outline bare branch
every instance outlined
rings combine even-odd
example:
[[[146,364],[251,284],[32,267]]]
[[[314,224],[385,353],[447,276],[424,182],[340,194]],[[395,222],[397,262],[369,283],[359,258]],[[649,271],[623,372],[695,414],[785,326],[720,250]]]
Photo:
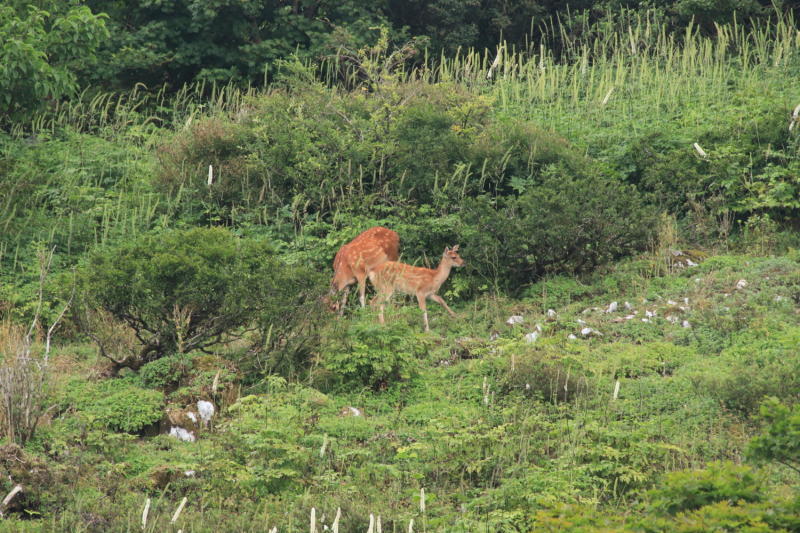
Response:
[[[48,364],[51,347],[51,340],[53,334],[61,322],[65,314],[72,304],[76,291],[76,283],[73,278],[73,285],[69,300],[68,300],[57,317],[48,329],[45,341],[45,352],[43,357],[45,366]]]
[[[4,516],[4,513],[8,506],[14,498],[23,490],[22,485],[17,484],[5,497],[0,504],[0,518]]]
[[[55,250],[54,246],[49,252],[41,251],[37,252],[37,256],[39,261],[39,278],[38,297],[37,304],[32,321],[26,336],[26,341],[30,346],[30,341],[40,318],[43,301],[44,287],[45,281],[50,269]]]

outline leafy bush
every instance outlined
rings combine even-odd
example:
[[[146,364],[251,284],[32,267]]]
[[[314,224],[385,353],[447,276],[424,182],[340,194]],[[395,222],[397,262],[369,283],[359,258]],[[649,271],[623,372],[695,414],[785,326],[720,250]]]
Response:
[[[88,407],[86,412],[100,420],[111,429],[132,433],[140,431],[149,425],[159,421],[163,413],[162,409],[164,400],[163,394],[157,391],[129,387],[114,391],[108,395],[97,399]]]
[[[773,461],[789,467],[800,474],[800,405],[796,405],[791,408],[783,404],[775,398],[768,398],[761,406],[760,411],[761,417],[767,425],[764,433],[755,437],[749,444],[748,452],[751,457],[763,461]]]
[[[178,384],[184,378],[192,363],[191,357],[186,354],[176,354],[169,356],[163,357],[157,360],[147,363],[140,368],[138,374],[139,378],[146,387],[160,389],[164,389]]]
[[[585,394],[591,390],[591,383],[587,380],[581,367],[576,361],[567,357],[562,358],[554,355],[553,350],[547,347],[529,349],[515,353],[513,363],[509,362],[500,381],[500,386],[505,392],[520,391],[527,396],[533,397],[541,401],[546,401],[554,403],[568,402]]]
[[[690,376],[696,386],[721,402],[727,408],[746,415],[754,414],[765,396],[773,396],[785,400],[797,400],[800,389],[800,361],[794,355],[800,342],[800,328],[783,326],[779,324],[771,324],[763,330],[752,329],[738,336],[731,347],[724,350],[717,359],[698,365],[700,369],[690,370]]]
[[[167,4],[144,2],[116,2],[109,0],[88,0],[93,10],[110,14],[111,35],[104,47],[102,68],[94,72],[87,72],[87,77],[100,84],[125,89],[142,82],[150,86],[166,83],[175,90],[194,79],[223,83],[233,80],[260,83],[278,60],[296,53],[305,58],[318,57],[343,40],[355,46],[363,45],[374,27],[387,23],[382,10],[370,3],[349,0],[333,4],[317,4],[277,5],[266,0],[255,0],[221,5],[209,0],[177,0]]]
[[[568,271],[581,273],[643,247],[652,231],[652,214],[635,188],[621,184],[607,169],[593,163],[561,137],[524,118],[491,112],[491,100],[450,82],[432,85],[383,81],[378,91],[361,95],[334,92],[303,77],[302,71],[286,83],[290,85],[253,100],[253,106],[235,117],[218,116],[201,120],[178,132],[159,149],[162,164],[158,180],[161,188],[181,203],[182,216],[188,220],[221,220],[234,224],[256,220],[269,225],[269,232],[292,242],[299,225],[315,237],[324,229],[331,233],[354,219],[377,220],[403,233],[404,253],[413,258],[428,256],[459,240],[472,253],[476,276],[462,280],[459,292],[466,296],[489,283],[496,289],[520,288],[544,274]],[[209,188],[205,179],[207,164],[213,164],[222,177]],[[308,240],[305,248],[324,244],[325,256],[331,243]],[[316,264],[322,254],[308,254]]]
[[[84,263],[80,275],[81,296],[86,307],[100,307],[132,328],[143,347],[137,359],[114,362],[135,368],[171,352],[183,353],[208,346],[228,338],[239,328],[255,321],[266,326],[274,324],[273,334],[276,341],[284,338],[299,321],[295,313],[306,311],[302,306],[291,304],[312,300],[313,289],[300,290],[312,277],[302,268],[289,269],[275,257],[269,246],[263,241],[241,240],[222,228],[196,228],[148,234],[128,242],[95,250]],[[109,351],[101,344],[103,351],[110,356]]]
[[[288,402],[284,395],[245,396],[229,408],[232,419],[218,427],[219,435],[214,439],[224,453],[211,455],[207,467],[211,486],[225,494],[235,491],[252,498],[266,497],[277,492],[287,491],[298,486],[300,481],[310,468],[313,455],[311,449],[301,445],[300,441],[307,429],[305,421],[306,412]]]
[[[651,507],[657,511],[671,514],[697,509],[717,502],[732,501],[760,502],[763,498],[762,482],[750,467],[726,462],[713,462],[702,470],[690,470],[675,472],[666,475],[663,481],[654,489],[648,492]]]
[[[109,36],[103,15],[95,15],[85,6],[64,4],[52,1],[39,2],[39,7],[22,2],[14,2],[0,6],[0,79],[0,121],[4,122],[9,118],[23,119],[26,112],[38,110],[47,99],[54,100],[71,94],[77,90],[76,71],[79,63],[91,64],[99,44]]]
[[[103,426],[116,431],[135,433],[142,431],[146,427],[157,422],[163,417],[164,397],[163,392],[138,387],[126,379],[111,379],[94,383],[81,380],[75,380],[69,383],[61,403],[62,408],[72,407],[85,416]]]
[[[618,342],[598,347],[598,353],[593,357],[604,356],[605,360],[597,364],[600,369],[611,371],[615,377],[637,378],[652,375],[669,376],[686,361],[697,355],[691,348],[678,346],[664,342],[651,342],[643,344],[630,344]]]
[[[207,117],[199,120],[186,130],[158,148],[157,154],[160,163],[156,180],[157,184],[169,194],[193,192],[203,199],[210,198],[224,205],[240,199],[242,191],[247,179],[248,168],[244,146],[247,133],[240,124],[217,117]],[[207,183],[207,172],[210,164],[213,168],[213,174],[217,178],[209,187]],[[258,183],[251,184],[251,187],[260,187],[264,184]]]
[[[551,165],[545,170],[543,180],[520,195],[494,200],[486,196],[465,202],[461,241],[469,243],[469,252],[481,275],[501,289],[515,291],[533,282],[539,276],[564,272],[582,273],[646,246],[654,227],[653,211],[645,205],[643,198],[630,187],[617,182],[613,179],[597,175],[576,176],[561,165]]]
[[[575,278],[562,275],[558,275],[544,279],[529,286],[524,292],[525,297],[539,300],[544,309],[562,307],[591,293],[593,287],[583,284]]]
[[[781,219],[798,208],[797,195],[798,190],[796,148],[784,131],[785,125],[771,103],[767,100],[748,94],[735,103],[722,121],[715,122],[712,127],[702,126],[690,136],[676,124],[661,124],[658,131],[647,132],[630,144],[624,159],[627,178],[641,190],[651,193],[661,208],[680,215],[695,214],[699,211],[708,211],[711,216],[711,225],[718,223],[714,218],[726,211],[745,215],[758,214],[768,211]],[[708,155],[701,157],[686,147],[698,140]],[[771,146],[770,150],[764,150],[763,146]]]
[[[380,325],[370,321],[356,321],[343,328],[325,348],[323,354],[323,366],[345,384],[366,386],[377,389],[390,385],[400,380],[409,379],[415,374],[419,358],[428,353],[424,340],[407,325],[399,321],[390,322],[385,325]]]

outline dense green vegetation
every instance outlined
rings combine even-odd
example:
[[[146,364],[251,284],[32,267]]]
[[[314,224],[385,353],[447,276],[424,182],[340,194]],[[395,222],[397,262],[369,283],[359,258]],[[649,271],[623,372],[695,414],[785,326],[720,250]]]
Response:
[[[0,141],[0,497],[23,487],[1,510],[0,524],[15,531],[301,531],[310,527],[366,531],[374,519],[387,531],[417,531],[800,531],[798,408],[800,404],[800,310],[800,124],[797,117],[800,34],[791,13],[747,3],[657,2],[653,10],[631,10],[617,2],[575,4],[589,11],[564,14],[556,3],[436,2],[132,2],[13,2],[0,9],[0,54],[5,76]],[[374,224],[399,232],[403,262],[434,267],[444,247],[458,244],[467,266],[454,272],[440,292],[459,314],[452,320],[435,302],[429,305],[432,333],[422,333],[420,311],[410,299],[390,307],[383,327],[372,309],[352,306],[338,319],[323,305],[336,249]],[[561,13],[560,23],[529,21]]]

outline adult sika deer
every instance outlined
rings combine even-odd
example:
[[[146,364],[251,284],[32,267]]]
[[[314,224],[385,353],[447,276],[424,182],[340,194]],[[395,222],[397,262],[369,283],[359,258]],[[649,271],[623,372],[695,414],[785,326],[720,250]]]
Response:
[[[378,293],[370,304],[379,303],[380,307],[379,319],[380,323],[384,323],[384,307],[395,291],[416,296],[419,306],[423,313],[425,332],[430,331],[426,303],[426,299],[430,298],[442,305],[452,317],[456,315],[437,292],[443,283],[447,280],[453,266],[462,267],[465,263],[458,253],[459,244],[451,248],[446,248],[437,269],[429,269],[392,261],[387,262],[372,271],[369,276]]]
[[[331,309],[343,314],[348,294],[348,289],[351,284],[358,283],[360,305],[364,308],[365,302],[366,279],[369,273],[388,261],[396,261],[399,256],[399,235],[395,232],[383,227],[373,227],[363,232],[347,244],[343,245],[337,253],[333,261],[334,274],[328,299]],[[335,294],[344,290],[341,302],[336,302],[333,298]]]

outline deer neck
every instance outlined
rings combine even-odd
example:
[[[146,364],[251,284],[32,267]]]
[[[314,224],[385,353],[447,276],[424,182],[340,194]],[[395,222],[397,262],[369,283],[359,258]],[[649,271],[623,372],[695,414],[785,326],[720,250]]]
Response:
[[[433,278],[434,286],[434,292],[438,290],[439,288],[448,278],[452,268],[452,263],[444,258],[443,257],[440,263],[436,270]]]

